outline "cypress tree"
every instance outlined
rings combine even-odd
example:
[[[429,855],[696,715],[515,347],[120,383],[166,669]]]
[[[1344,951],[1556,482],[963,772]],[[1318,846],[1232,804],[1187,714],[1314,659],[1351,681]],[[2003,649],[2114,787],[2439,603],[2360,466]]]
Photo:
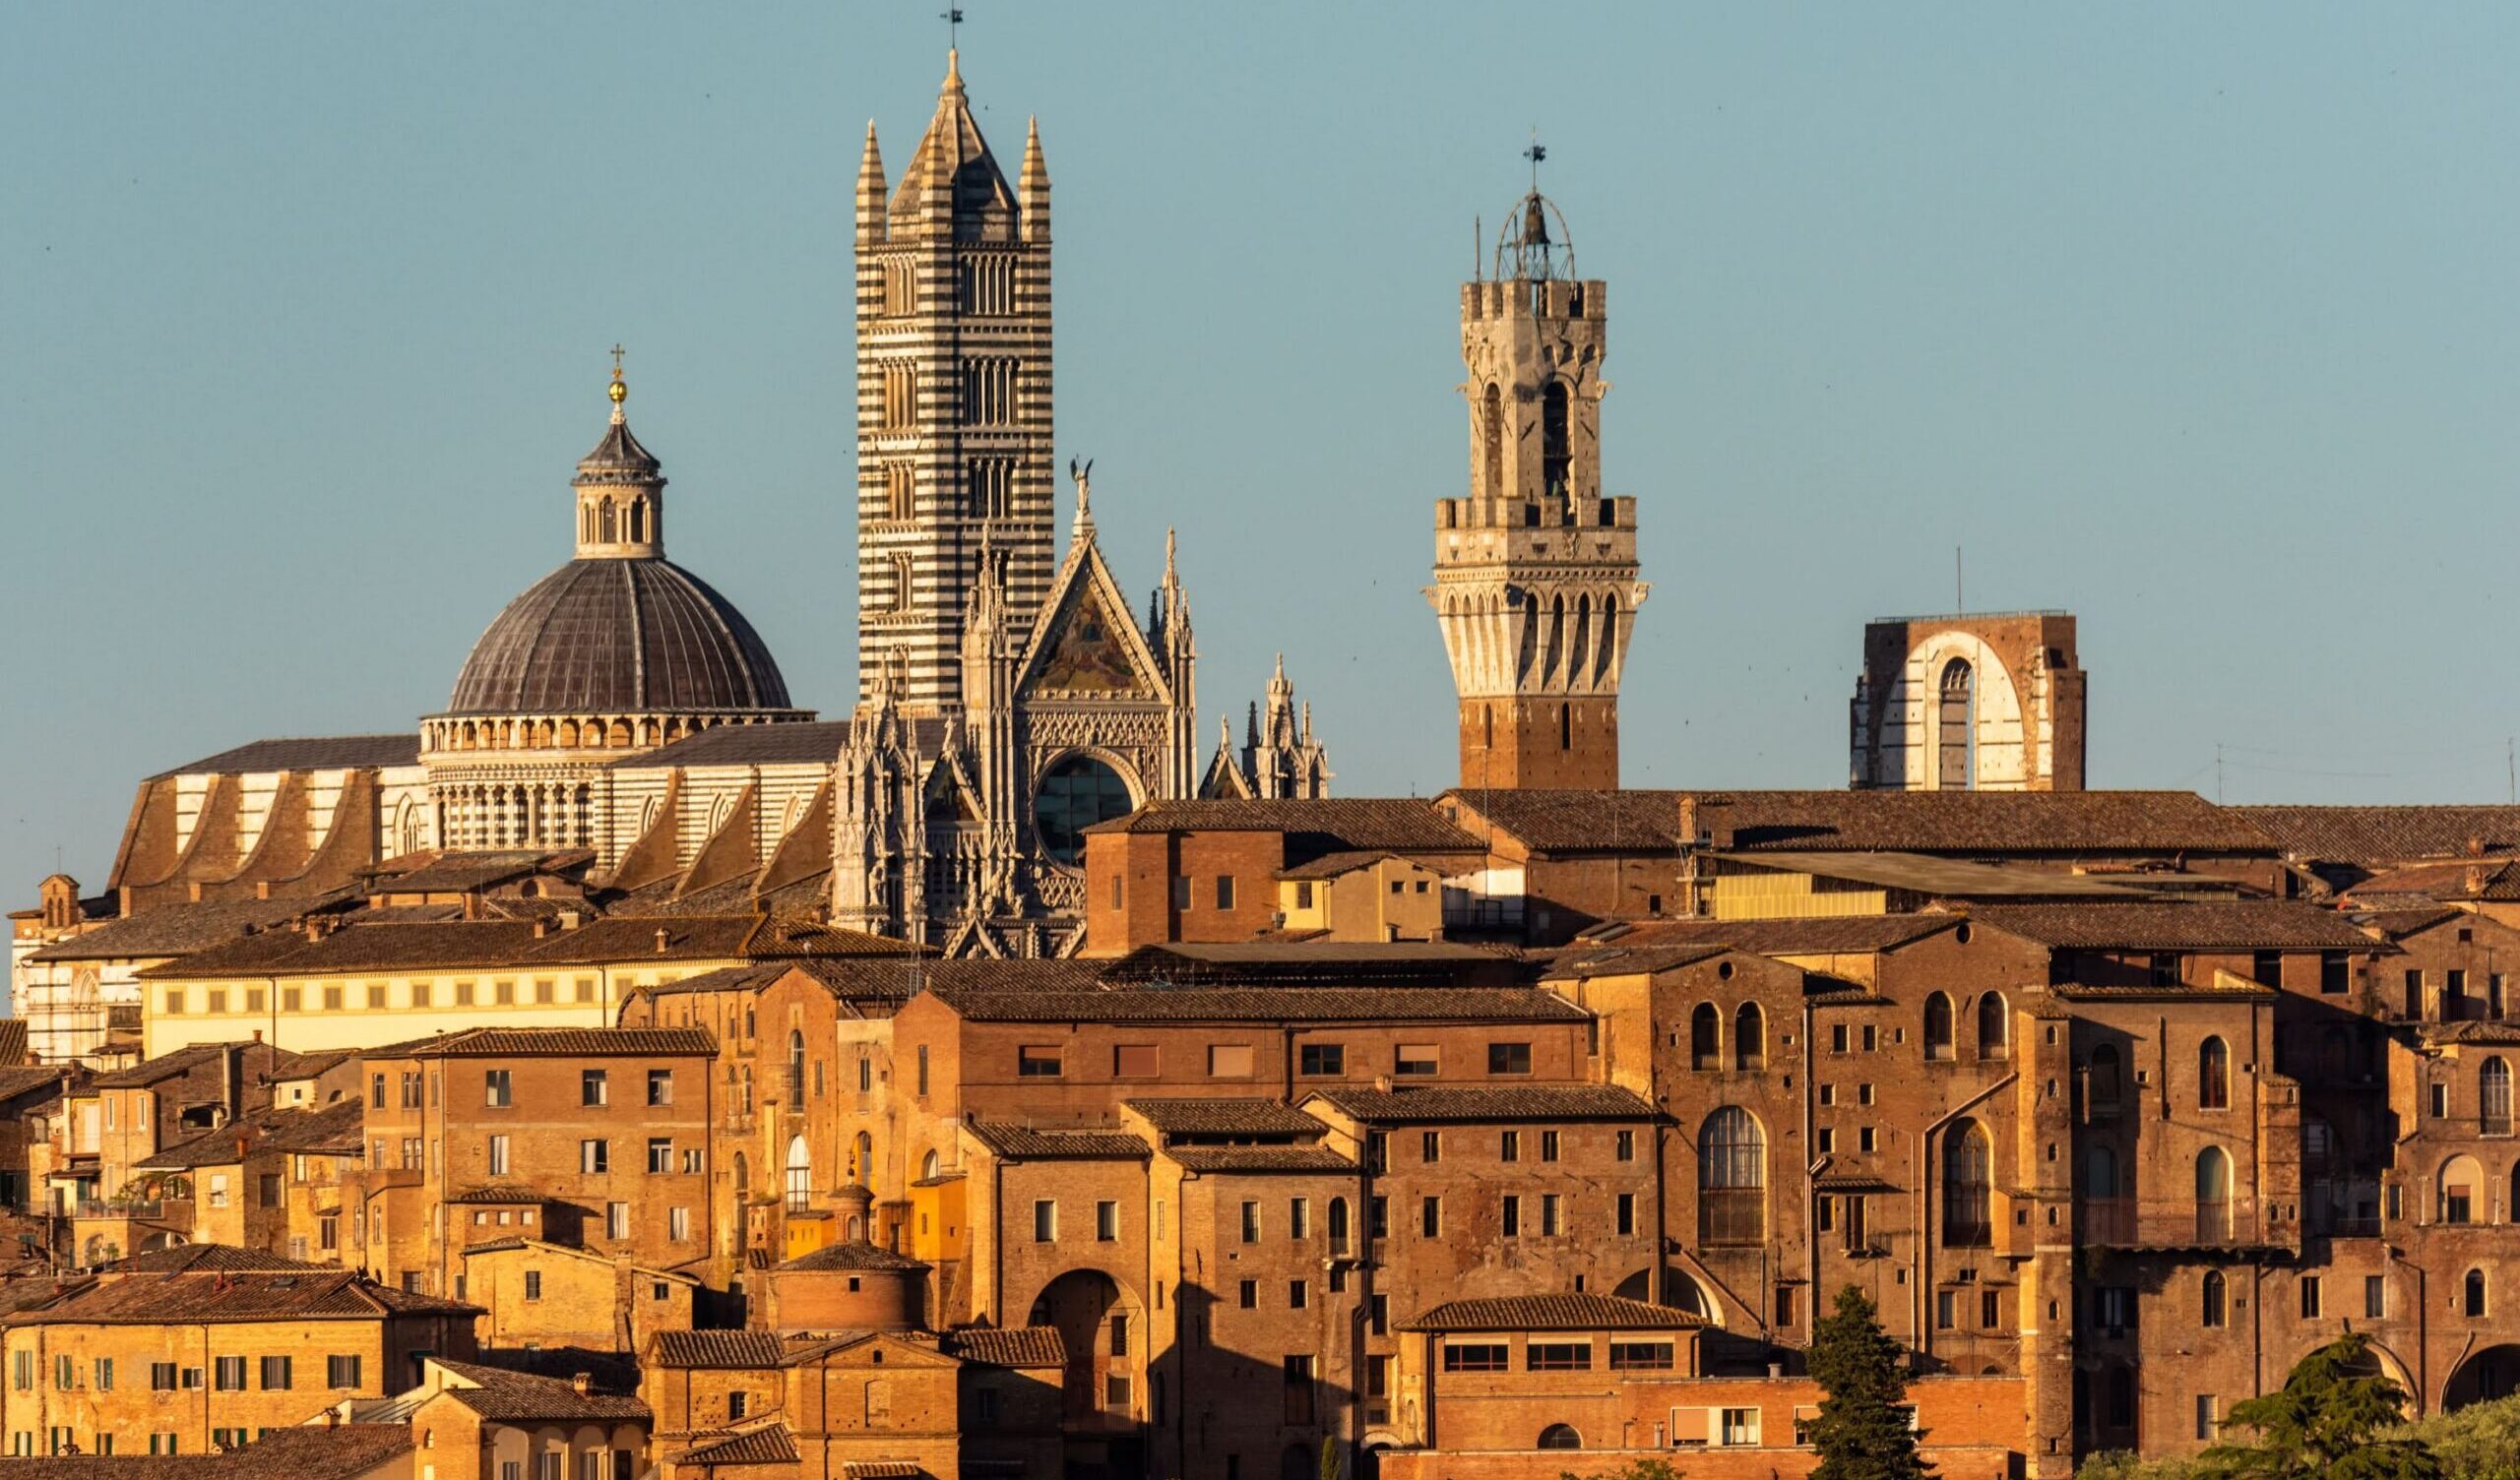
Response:
[[[1818,1323],[1809,1356],[1809,1373],[1824,1391],[1810,1436],[1820,1458],[1810,1480],[1930,1480],[1934,1473],[1922,1459],[1918,1447],[1923,1433],[1913,1426],[1907,1395],[1907,1353],[1881,1326],[1873,1302],[1859,1289],[1850,1285],[1839,1290],[1833,1312]]]

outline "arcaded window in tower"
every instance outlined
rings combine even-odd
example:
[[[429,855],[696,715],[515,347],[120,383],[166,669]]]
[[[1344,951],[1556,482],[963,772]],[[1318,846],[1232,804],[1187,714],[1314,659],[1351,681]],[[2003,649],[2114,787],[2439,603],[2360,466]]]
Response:
[[[914,570],[912,558],[906,554],[896,554],[890,557],[889,563],[892,575],[892,611],[897,614],[906,614],[912,611],[914,603]]]
[[[1014,312],[1014,261],[1012,257],[992,254],[962,259],[958,280],[958,305],[963,313],[982,315],[1005,315]]]
[[[914,310],[915,302],[914,267],[907,261],[896,259],[883,264],[883,312],[889,316],[907,315]]]
[[[915,377],[912,367],[905,365],[887,365],[881,370],[882,423],[886,428],[898,429],[912,426],[915,415]]]
[[[976,520],[1004,519],[1010,516],[1015,461],[1007,458],[975,458],[967,462],[968,517]]]
[[[1568,495],[1571,464],[1570,399],[1568,388],[1563,381],[1551,380],[1544,390],[1543,401],[1543,485],[1551,495]]]
[[[1975,693],[1974,670],[1966,660],[1955,658],[1945,665],[1939,679],[1938,711],[1938,760],[1937,788],[1962,791],[1975,788]]]
[[[1712,1245],[1755,1245],[1763,1241],[1765,1230],[1765,1135],[1754,1118],[1743,1108],[1727,1106],[1711,1114],[1700,1133],[1700,1242]]]
[[[891,522],[909,522],[914,516],[914,476],[912,467],[907,462],[895,462],[884,465],[886,517]]]
[[[1491,380],[1484,389],[1481,406],[1482,459],[1484,473],[1484,484],[1481,492],[1490,497],[1501,497],[1505,489],[1504,468],[1504,412],[1500,387]]]
[[[1013,358],[985,357],[967,360],[964,367],[964,419],[968,425],[1007,425],[1014,420],[1014,394],[1016,362]]]

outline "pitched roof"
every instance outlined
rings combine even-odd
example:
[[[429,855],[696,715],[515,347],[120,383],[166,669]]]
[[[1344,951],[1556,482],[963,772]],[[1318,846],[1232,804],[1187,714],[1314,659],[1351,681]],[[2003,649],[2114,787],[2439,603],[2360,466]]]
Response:
[[[1175,1145],[1166,1147],[1161,1154],[1187,1170],[1204,1174],[1353,1173],[1357,1169],[1357,1162],[1328,1146],[1316,1144],[1291,1145]]]
[[[1378,848],[1335,851],[1278,870],[1276,877],[1282,880],[1300,881],[1331,880],[1399,856],[1386,849]]]
[[[698,1369],[766,1369],[781,1366],[786,1347],[778,1332],[759,1329],[666,1329],[658,1331],[652,1351],[654,1360],[662,1367]]]
[[[1610,950],[1631,950],[1691,945],[1722,945],[1752,954],[1774,956],[1869,954],[1895,949],[1955,927],[1967,917],[1952,913],[1923,912],[1916,913],[1753,920],[1673,920],[1642,925],[1619,937]]]
[[[1166,943],[1142,946],[1103,965],[1101,980],[1106,984],[1185,986],[1233,984],[1363,987],[1391,984],[1418,986],[1492,986],[1525,984],[1533,976],[1529,961],[1519,954],[1501,949],[1445,942],[1342,942],[1316,939],[1199,943]]]
[[[2479,843],[2485,851],[2520,850],[2520,808],[2504,805],[2344,805],[2338,806],[2263,805],[2231,808],[2236,815],[2265,832],[2286,855],[2302,859],[2374,867],[2469,854]]]
[[[1323,1090],[1313,1096],[1364,1122],[1385,1124],[1475,1123],[1529,1120],[1623,1120],[1655,1118],[1659,1113],[1655,1106],[1632,1091],[1619,1086],[1595,1084],[1534,1085],[1497,1086],[1434,1086],[1383,1089],[1343,1087]]]
[[[364,1057],[371,1061],[402,1058],[471,1058],[715,1055],[717,1042],[707,1030],[695,1027],[477,1027],[416,1039],[367,1051]]]
[[[651,1409],[635,1396],[593,1389],[581,1394],[571,1381],[511,1370],[433,1357],[430,1362],[461,1381],[447,1384],[443,1394],[486,1418],[503,1422],[650,1419]]]
[[[30,957],[38,962],[107,959],[144,959],[177,956],[211,948],[307,913],[349,901],[351,895],[346,891],[314,898],[264,899],[169,904],[109,921],[52,944]]]
[[[1798,790],[1795,791],[1552,790],[1456,790],[1445,793],[1446,801],[1482,817],[1535,851],[1560,852],[1677,850],[1680,844],[1679,801],[1689,796],[1697,809],[1698,827],[1725,850],[1882,851],[1985,855],[2272,853],[2270,839],[2248,822],[2193,793],[2169,791],[2008,792]]]
[[[0,1480],[266,1480],[277,1475],[295,1480],[362,1480],[413,1449],[410,1428],[404,1423],[356,1422],[344,1424],[263,1429],[262,1437],[240,1449],[219,1453],[31,1456],[0,1458]]]
[[[1318,1135],[1324,1130],[1321,1122],[1295,1108],[1268,1098],[1131,1098],[1123,1103],[1144,1118],[1159,1132],[1167,1135]]]
[[[922,1270],[933,1267],[928,1264],[859,1239],[827,1246],[777,1264],[775,1269],[788,1271],[900,1271]]]
[[[783,1421],[772,1419],[757,1427],[734,1431],[705,1431],[688,1436],[693,1446],[672,1456],[672,1463],[683,1465],[795,1464],[801,1456],[791,1434]]]
[[[419,739],[415,728],[388,734],[267,739],[251,742],[147,777],[152,781],[180,774],[242,773],[403,767],[419,765]]]
[[[1936,854],[1881,851],[1796,851],[1780,849],[1714,854],[1717,860],[1733,868],[1800,873],[1908,893],[1955,899],[2062,898],[2125,899],[2142,896],[2132,886],[2046,867],[2008,867]]]
[[[170,1274],[196,1271],[215,1272],[252,1272],[338,1271],[338,1266],[291,1259],[264,1251],[212,1243],[200,1243],[163,1248],[131,1255],[100,1266],[100,1272],[111,1274]]]
[[[1123,1132],[1092,1128],[1032,1128],[975,1119],[966,1121],[966,1129],[984,1145],[1001,1157],[1035,1160],[1052,1159],[1144,1160],[1152,1153],[1143,1140]]]
[[[1457,1300],[1440,1304],[1402,1325],[1403,1329],[1433,1331],[1573,1331],[1612,1329],[1685,1329],[1705,1326],[1703,1318],[1676,1309],[1624,1298],[1586,1293],[1534,1295]]]
[[[849,738],[849,721],[814,721],[760,725],[726,725],[709,729],[660,749],[611,763],[614,770],[720,766],[833,765]]]
[[[42,1091],[57,1093],[80,1072],[72,1066],[56,1065],[0,1066],[0,1103],[33,1092]]]
[[[965,1326],[945,1332],[941,1344],[946,1353],[976,1364],[1009,1368],[1062,1368],[1067,1360],[1063,1338],[1057,1326],[1031,1326],[1007,1328]]]
[[[2369,899],[2375,896],[2413,894],[2440,900],[2476,900],[2497,902],[2520,900],[2520,859],[2506,857],[2453,859],[2384,869],[2351,887],[2348,894],[2357,899]]]
[[[10,1315],[8,1325],[98,1324],[158,1326],[172,1323],[258,1323],[336,1319],[372,1320],[398,1314],[462,1316],[480,1314],[479,1308],[430,1296],[410,1294],[379,1285],[351,1271],[315,1266],[304,1272],[211,1272],[211,1265],[163,1275],[108,1268],[124,1277],[107,1277],[39,1310]]]
[[[1562,998],[1532,988],[1160,988],[1070,992],[931,987],[930,994],[970,1021],[1152,1021],[1212,1022],[1372,1021],[1581,1021],[1589,1015]]]
[[[2379,943],[2346,916],[2320,906],[2278,900],[2202,900],[2175,902],[1981,905],[1971,908],[1971,917],[2008,932],[2057,949],[2210,950],[2375,948]]]
[[[1409,798],[1271,799],[1217,798],[1152,801],[1129,814],[1090,827],[1086,832],[1164,833],[1190,832],[1248,832],[1288,833],[1290,854],[1312,856],[1334,852],[1480,852],[1480,840],[1444,816],[1431,799]]]
[[[1616,944],[1592,949],[1574,948],[1560,955],[1559,959],[1544,975],[1544,979],[1580,979],[1596,976],[1649,975],[1676,969],[1732,954],[1735,948],[1721,942],[1656,944],[1650,941],[1630,946],[1623,940]]]
[[[627,961],[676,961],[794,954],[806,948],[775,934],[763,918],[750,915],[601,916],[571,929],[537,929],[536,921],[351,917],[312,940],[301,930],[269,930],[212,945],[170,964],[150,968],[142,974],[156,978],[182,979],[244,975],[328,975],[418,968],[550,970]]]
[[[222,1050],[232,1048],[260,1047],[237,1041],[233,1043],[199,1043],[186,1046],[122,1069],[98,1075],[91,1083],[91,1087],[100,1089],[147,1087],[217,1061]]]

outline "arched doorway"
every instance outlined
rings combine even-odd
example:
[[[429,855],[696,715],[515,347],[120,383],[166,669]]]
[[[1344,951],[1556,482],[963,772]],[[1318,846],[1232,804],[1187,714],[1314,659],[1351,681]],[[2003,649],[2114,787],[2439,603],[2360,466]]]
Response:
[[[1139,1302],[1108,1275],[1094,1269],[1071,1269],[1046,1285],[1031,1307],[1029,1325],[1056,1326],[1068,1355],[1063,1384],[1066,1415],[1073,1422],[1103,1416],[1124,1421],[1134,1417],[1146,1342]]]
[[[2505,1344],[2487,1347],[2473,1354],[2453,1371],[2442,1391],[2443,1410],[2452,1411],[2476,1403],[2509,1396],[2520,1391],[2520,1345]]]

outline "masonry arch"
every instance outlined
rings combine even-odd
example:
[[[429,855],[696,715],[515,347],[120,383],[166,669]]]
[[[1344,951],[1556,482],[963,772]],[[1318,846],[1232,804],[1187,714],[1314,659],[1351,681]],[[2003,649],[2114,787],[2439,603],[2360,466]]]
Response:
[[[2026,776],[2024,706],[2015,680],[1994,649],[1974,634],[1947,630],[1934,634],[1912,650],[1907,667],[1908,696],[1924,715],[1923,734],[1909,766],[1910,779],[1925,789],[1964,790],[2019,784]]]
[[[1537,1449],[1570,1450],[1583,1449],[1580,1433],[1573,1426],[1563,1423],[1552,1423],[1544,1428],[1538,1437]]]
[[[2520,1394],[2520,1346],[2508,1343],[2488,1346],[2472,1354],[2455,1369],[2445,1383],[2441,1400],[2443,1411],[2453,1411],[2476,1403]]]
[[[2001,992],[1989,990],[1981,996],[1976,1007],[1978,1053],[1980,1060],[1998,1061],[2009,1059],[2009,1017],[2008,1004]]]
[[[1714,1004],[1701,1002],[1692,1010],[1690,1028],[1691,1069],[1702,1071],[1713,1070],[1721,1067],[1721,1013]]]
[[[1709,1115],[1699,1136],[1699,1218],[1701,1243],[1712,1245],[1755,1245],[1764,1241],[1766,1229],[1766,1142],[1763,1130],[1748,1109],[1727,1105]]]
[[[1743,1002],[1735,1014],[1733,1067],[1741,1071],[1759,1071],[1765,1068],[1765,1029],[1762,1009],[1754,1002]]]
[[[1667,1264],[1661,1270],[1662,1291],[1659,1301],[1653,1291],[1653,1269],[1644,1267],[1627,1275],[1612,1292],[1619,1298],[1661,1304],[1698,1317],[1713,1326],[1722,1326],[1723,1309],[1720,1303],[1694,1275],[1679,1266]]]
[[[810,1205],[812,1191],[812,1166],[810,1149],[805,1137],[798,1135],[791,1138],[787,1150],[784,1172],[784,1199],[788,1211],[801,1211]]]
[[[1032,1303],[1028,1325],[1056,1326],[1068,1354],[1063,1383],[1066,1415],[1072,1422],[1106,1414],[1126,1420],[1135,1411],[1132,1399],[1142,1378],[1143,1353],[1147,1349],[1141,1307],[1134,1294],[1101,1269],[1072,1268],[1049,1281]],[[1108,1400],[1114,1392],[1131,1394],[1115,1404]],[[1110,1380],[1116,1376],[1124,1381],[1115,1388]]]
[[[2463,1225],[2484,1222],[2484,1183],[2482,1167],[2474,1157],[2463,1153],[2451,1156],[2444,1161],[2436,1177],[2435,1219],[2442,1224]]]
[[[1947,994],[1937,990],[1929,993],[1923,1005],[1922,1030],[1924,1058],[1929,1062],[1947,1061],[1953,1058],[1955,1036],[1953,1004]]]
[[[2232,1233],[2232,1167],[2230,1155],[2221,1146],[2207,1146],[2197,1155],[2194,1174],[2196,1236],[2200,1243],[2217,1244],[2228,1242]]]

